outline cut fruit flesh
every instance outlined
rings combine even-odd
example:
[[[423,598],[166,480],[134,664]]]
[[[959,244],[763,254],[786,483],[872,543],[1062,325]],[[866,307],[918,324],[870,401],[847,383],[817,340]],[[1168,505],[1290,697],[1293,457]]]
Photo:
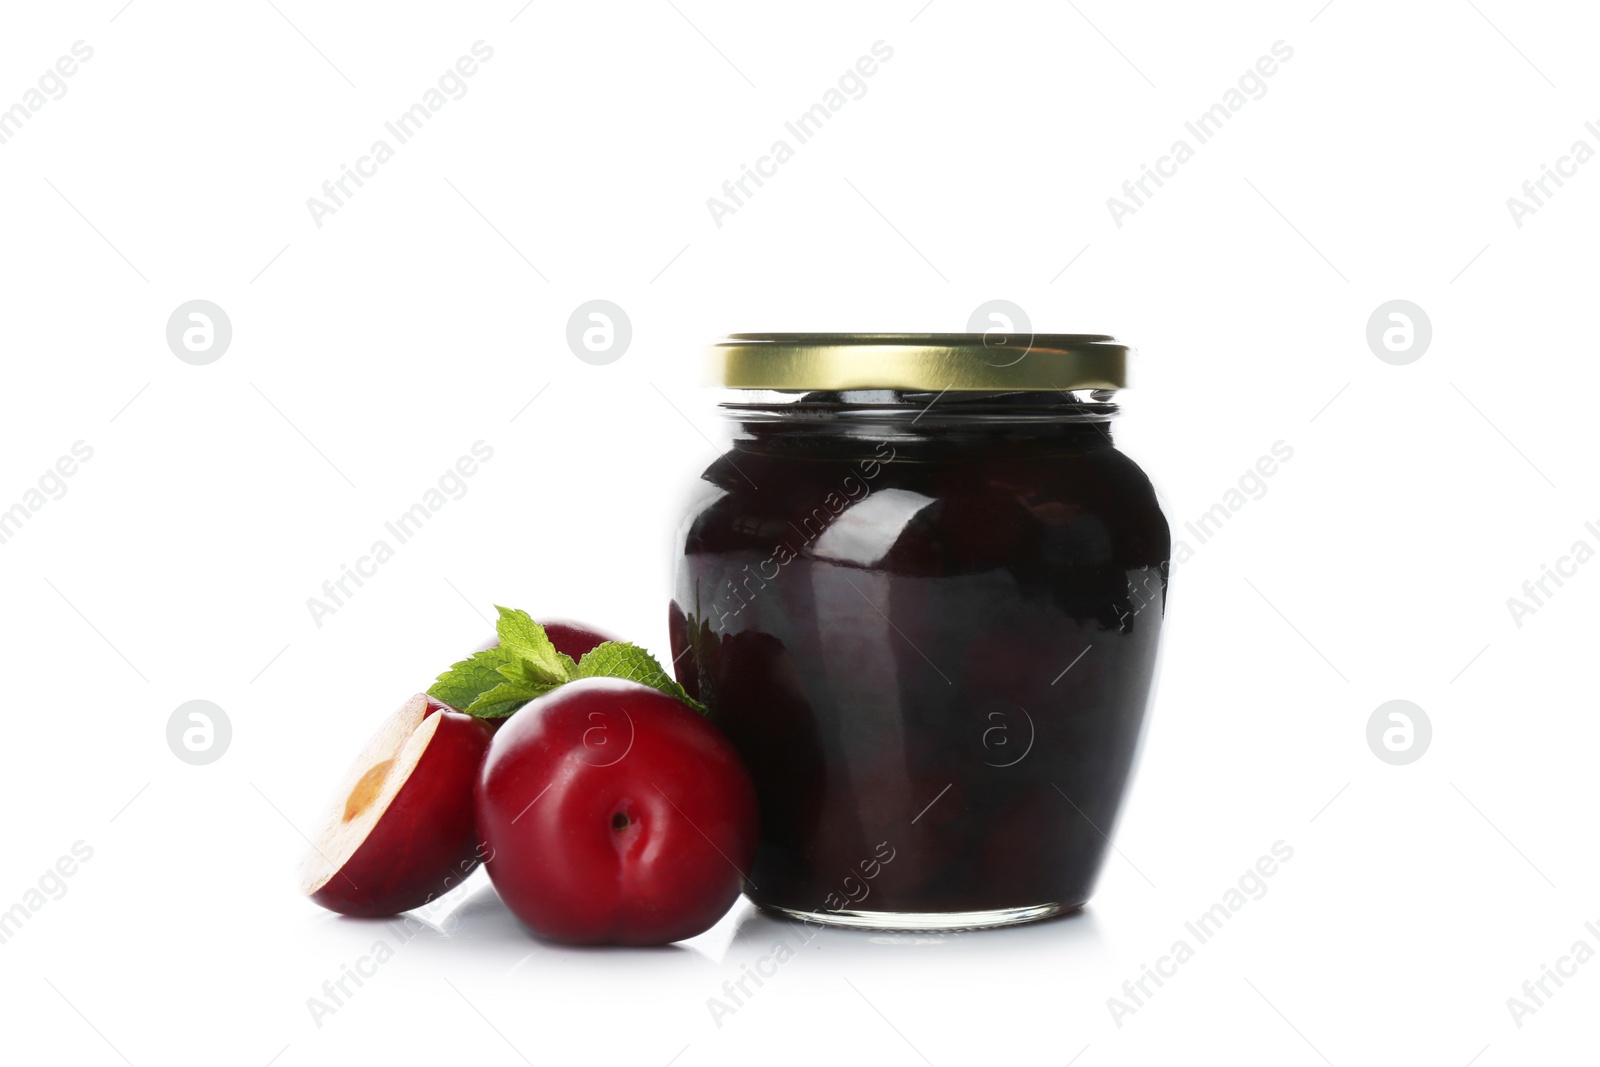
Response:
[[[370,768],[362,777],[350,794],[346,803],[343,821],[349,822],[366,810],[379,795],[388,775],[394,764],[394,760],[386,760]]]
[[[352,916],[389,916],[421,906],[459,885],[481,863],[482,853],[474,822],[473,791],[493,732],[488,724],[418,693],[391,715],[355,761],[333,803],[302,868],[302,889],[317,905]]]
[[[313,839],[317,843],[302,865],[302,892],[313,896],[341,871],[371,832],[410,777],[442,721],[437,714],[430,715],[426,696],[419,694],[411,698],[387,720],[358,756],[336,796],[340,801]]]

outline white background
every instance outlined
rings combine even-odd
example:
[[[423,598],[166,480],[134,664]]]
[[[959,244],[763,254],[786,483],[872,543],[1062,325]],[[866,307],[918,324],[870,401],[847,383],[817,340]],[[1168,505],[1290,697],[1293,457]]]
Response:
[[[1592,11],[1502,0],[1185,4],[731,4],[705,0],[319,6],[296,0],[6,5],[0,30],[0,108],[16,103],[80,39],[94,55],[0,150],[4,419],[0,432],[0,509],[15,504],[80,439],[94,455],[0,550],[7,699],[0,910],[19,902],[78,840],[94,853],[0,950],[1,1049],[8,1062],[297,1064],[342,1062],[1119,1064],[1211,1059],[1280,1064],[1569,1062],[1591,1054],[1600,962],[1586,964],[1518,1027],[1506,1004],[1598,922],[1592,656],[1600,563],[1584,566],[1518,627],[1505,603],[1600,520],[1592,471],[1597,161],[1516,226],[1505,202],[1600,120]],[[821,934],[719,1028],[706,1004],[785,931],[744,904],[702,939],[660,951],[586,951],[541,945],[504,913],[482,874],[320,1027],[306,1002],[390,932],[323,913],[297,896],[292,872],[329,791],[377,721],[487,632],[491,603],[587,619],[663,651],[672,532],[720,422],[699,379],[703,343],[735,329],[953,330],[994,297],[1017,302],[1040,330],[1113,332],[1139,347],[1119,441],[1157,480],[1177,537],[1280,440],[1294,456],[1173,578],[1164,660],[1142,760],[1095,900],[1081,917],[1031,928],[955,935]],[[480,439],[495,456],[413,541],[319,628],[305,605]],[[705,203],[881,39],[894,56],[742,209],[715,226]],[[320,229],[305,206],[480,39],[494,57]],[[1138,212],[1115,225],[1106,204],[1281,39],[1294,55]],[[1280,839],[1294,858],[1120,1027],[1107,1005]],[[1391,767],[1367,749],[1367,717],[1388,699],[1414,700],[1432,720],[1433,744],[1417,763]],[[627,309],[633,344],[610,366],[581,363],[564,343],[567,316],[594,297]],[[233,344],[208,367],[179,362],[163,335],[173,308],[198,297],[226,309]],[[172,709],[200,697],[226,709],[234,739],[215,764],[182,764],[164,741]],[[1399,297],[1426,309],[1433,344],[1409,366],[1380,362],[1364,338],[1374,308]]]

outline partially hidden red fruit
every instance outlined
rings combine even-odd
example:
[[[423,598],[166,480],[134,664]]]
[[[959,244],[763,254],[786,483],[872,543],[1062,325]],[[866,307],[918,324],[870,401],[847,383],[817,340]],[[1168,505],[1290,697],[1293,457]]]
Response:
[[[545,937],[570,943],[644,945],[664,944],[697,935],[714,925],[738,897],[753,860],[757,839],[757,810],[753,784],[736,751],[715,727],[675,698],[640,684],[611,677],[573,681],[523,707],[494,738],[475,793],[478,827],[488,851],[487,870],[502,900],[527,926]]]
[[[302,866],[302,889],[314,902],[333,911],[355,916],[385,916],[416,908],[461,883],[481,862],[480,840],[474,827],[473,792],[493,732],[485,722],[461,713],[424,694],[416,694],[389,717],[352,766]]]
[[[623,640],[597,627],[563,618],[539,622],[557,651],[576,661],[602,643]],[[482,651],[496,646],[500,643],[497,638],[486,642],[473,651]]]

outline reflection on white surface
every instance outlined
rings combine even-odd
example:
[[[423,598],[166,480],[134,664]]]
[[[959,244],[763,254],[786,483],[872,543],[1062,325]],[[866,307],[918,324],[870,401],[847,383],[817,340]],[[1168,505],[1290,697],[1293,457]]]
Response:
[[[818,538],[813,550],[815,557],[862,566],[874,566],[885,556],[918,512],[934,502],[930,496],[902,489],[885,488],[866,497],[843,511]]]
[[[1033,953],[1066,950],[1077,954],[1098,953],[1104,946],[1094,914],[1086,909],[1051,920],[983,930],[919,931],[862,930],[805,923],[767,912],[746,903],[723,964],[726,970],[770,954],[774,944],[781,940],[793,946],[816,947],[827,957],[844,962],[871,959],[923,959],[936,952],[942,960],[954,955],[969,961],[1002,961],[1020,952]]]
[[[546,940],[526,929],[500,900],[486,879],[465,891],[461,900],[444,918],[419,930],[439,959],[495,959],[506,968],[505,973],[526,975],[530,980],[549,981],[575,964],[617,977],[638,977],[643,972],[672,972],[687,976],[737,975],[772,958],[779,942],[786,946],[783,957],[833,961],[824,970],[855,974],[855,966],[870,960],[916,966],[915,960],[938,958],[980,965],[1001,964],[1042,953],[1063,954],[1076,958],[1097,957],[1104,952],[1104,940],[1094,913],[1087,909],[1045,921],[984,930],[924,931],[861,930],[805,923],[762,910],[742,897],[710,931],[675,945],[644,949],[609,946],[577,946]],[[338,926],[381,926],[380,920],[332,919]]]
[[[462,889],[460,902],[429,931],[441,961],[454,957],[464,960],[492,960],[505,966],[507,974],[518,973],[546,982],[565,968],[588,961],[597,971],[624,974],[680,971],[685,966],[699,970],[723,956],[740,909],[750,906],[741,898],[729,915],[709,931],[693,939],[666,946],[638,947],[573,945],[544,938],[527,929],[503,903],[492,885],[481,871],[473,876],[482,880]]]
[[[456,942],[481,941],[495,941],[532,937],[500,899],[486,876],[480,875],[482,882],[471,889],[462,889],[466,897],[439,923],[445,936]]]

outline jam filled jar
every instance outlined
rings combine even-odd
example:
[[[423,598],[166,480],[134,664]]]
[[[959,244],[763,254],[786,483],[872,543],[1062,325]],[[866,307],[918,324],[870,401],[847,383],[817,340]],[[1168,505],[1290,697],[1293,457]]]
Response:
[[[888,929],[949,929],[1018,923],[1070,911],[1088,900],[1128,781],[1153,680],[1167,588],[1171,536],[1147,475],[1113,445],[1111,426],[1129,349],[1106,335],[737,335],[712,349],[733,443],[701,476],[696,503],[682,526],[670,620],[675,672],[741,753],[758,787],[761,841],[746,892],[759,905],[816,922]]]

